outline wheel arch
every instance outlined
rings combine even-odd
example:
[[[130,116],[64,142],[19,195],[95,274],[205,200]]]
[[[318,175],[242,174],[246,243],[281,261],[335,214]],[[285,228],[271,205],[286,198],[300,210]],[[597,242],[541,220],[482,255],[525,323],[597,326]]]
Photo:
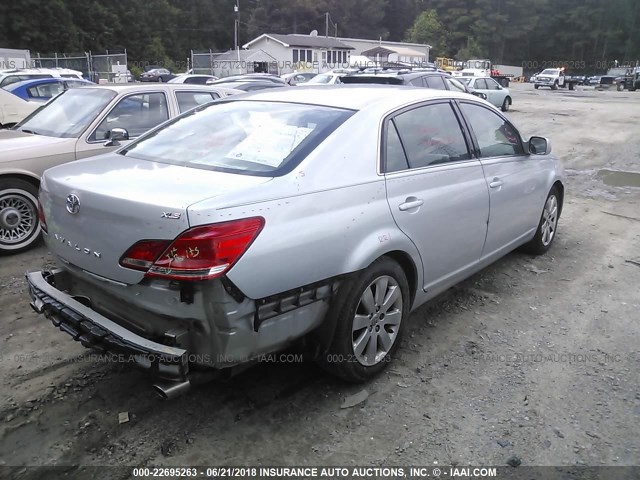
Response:
[[[10,179],[15,179],[25,181],[33,185],[34,187],[39,188],[40,184],[40,178],[26,173],[16,172],[6,172],[4,173],[0,173],[0,181]]]
[[[564,198],[565,191],[563,183],[559,180],[558,180],[552,185],[552,189],[554,187],[558,190],[559,198],[559,207],[560,213],[562,213]]]
[[[409,285],[410,301],[410,308],[412,307],[415,299],[418,286],[418,270],[414,261],[408,253],[400,250],[394,250],[384,254],[383,257],[385,256],[390,258],[400,265],[406,276]]]

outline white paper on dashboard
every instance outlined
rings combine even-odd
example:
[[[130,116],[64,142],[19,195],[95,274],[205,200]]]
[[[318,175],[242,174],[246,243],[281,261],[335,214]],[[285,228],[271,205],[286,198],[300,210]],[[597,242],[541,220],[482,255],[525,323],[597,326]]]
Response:
[[[313,130],[309,128],[281,124],[271,128],[254,129],[249,136],[233,148],[226,156],[232,158],[267,165],[273,167],[278,167],[282,162]]]

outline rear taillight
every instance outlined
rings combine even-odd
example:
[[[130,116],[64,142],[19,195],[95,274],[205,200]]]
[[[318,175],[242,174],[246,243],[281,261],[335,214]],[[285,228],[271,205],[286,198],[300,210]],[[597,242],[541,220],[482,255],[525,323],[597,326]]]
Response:
[[[130,268],[146,271],[152,266],[154,262],[167,247],[171,241],[165,240],[142,240],[131,246],[120,259],[120,265]]]
[[[136,243],[124,254],[120,261],[121,266],[147,271],[144,276],[177,280],[205,280],[221,276],[229,270],[245,252],[258,235],[264,225],[264,219],[259,216],[245,219],[196,227],[187,230],[167,246],[168,241],[144,240]]]
[[[48,232],[45,215],[44,216],[44,211],[41,203],[39,199],[38,201],[38,217],[41,228],[41,229],[44,233],[48,233]]]

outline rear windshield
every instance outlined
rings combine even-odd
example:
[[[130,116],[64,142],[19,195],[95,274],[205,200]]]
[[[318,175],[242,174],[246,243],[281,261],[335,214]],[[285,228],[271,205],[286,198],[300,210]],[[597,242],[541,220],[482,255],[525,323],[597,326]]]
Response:
[[[254,175],[273,176],[281,175],[291,170],[354,112],[350,110],[312,105],[277,102],[254,101],[253,100],[218,102],[192,110],[130,145],[119,153],[151,161],[207,169]]]

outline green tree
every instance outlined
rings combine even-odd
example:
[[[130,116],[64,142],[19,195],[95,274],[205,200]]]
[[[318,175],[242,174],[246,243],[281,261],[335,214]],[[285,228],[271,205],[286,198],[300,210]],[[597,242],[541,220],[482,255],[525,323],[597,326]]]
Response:
[[[447,47],[447,33],[444,27],[440,21],[436,10],[428,10],[420,13],[413,25],[406,33],[405,37],[408,42],[429,44],[433,47],[434,55],[445,55]]]

